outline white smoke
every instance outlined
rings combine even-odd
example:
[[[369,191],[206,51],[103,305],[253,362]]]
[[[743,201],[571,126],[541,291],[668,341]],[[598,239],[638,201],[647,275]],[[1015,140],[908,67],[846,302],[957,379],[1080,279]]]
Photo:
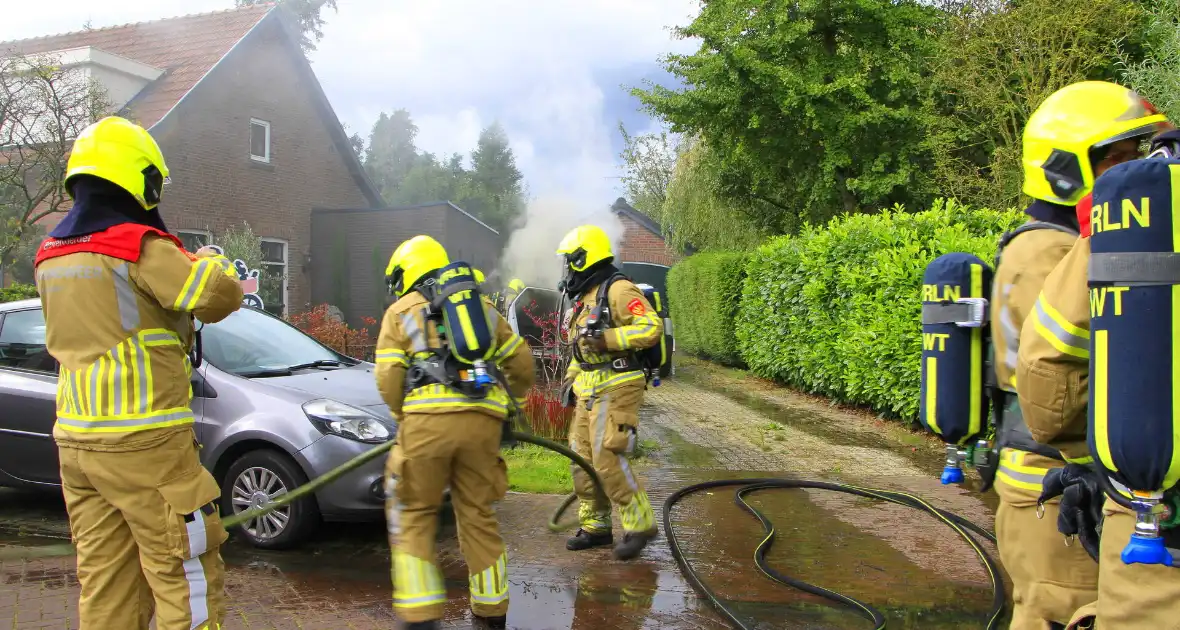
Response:
[[[526,208],[522,225],[511,234],[499,262],[496,275],[497,284],[506,285],[512,278],[520,278],[527,286],[555,289],[563,274],[562,262],[555,252],[562,238],[571,230],[581,225],[592,224],[602,228],[611,240],[612,248],[617,255],[625,227],[608,204],[580,202],[560,197],[541,197],[531,201]]]

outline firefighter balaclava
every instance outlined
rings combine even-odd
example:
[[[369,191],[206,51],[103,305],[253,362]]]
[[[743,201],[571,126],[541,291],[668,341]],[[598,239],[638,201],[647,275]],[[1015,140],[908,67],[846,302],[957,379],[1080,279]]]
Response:
[[[612,264],[614,258],[609,237],[602,228],[592,225],[582,225],[567,233],[558,246],[556,253],[563,260],[564,276],[557,288],[571,298],[577,298],[589,288],[603,281],[617,270]]]

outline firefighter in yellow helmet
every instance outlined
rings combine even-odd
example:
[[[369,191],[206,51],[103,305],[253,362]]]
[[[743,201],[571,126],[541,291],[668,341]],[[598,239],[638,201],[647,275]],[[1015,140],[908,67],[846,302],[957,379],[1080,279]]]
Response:
[[[190,257],[164,225],[157,209],[169,172],[159,147],[146,130],[120,117],[107,117],[82,130],[72,147],[64,184],[75,205],[41,245],[36,260],[36,280],[45,314],[47,349],[60,364],[54,437],[58,447],[62,488],[77,553],[80,626],[83,630],[117,628],[146,630],[154,612],[159,630],[219,628],[225,613],[223,594],[224,566],[218,548],[227,537],[216,508],[221,495],[217,482],[201,464],[192,422],[189,351],[194,339],[193,316],[207,324],[221,321],[239,308],[244,297],[231,262],[205,248]]]
[[[526,287],[525,283],[516,277],[510,280],[504,294],[504,306],[505,310],[511,307],[512,303],[520,293],[524,291]]]
[[[523,398],[536,379],[529,346],[491,305],[481,301],[464,310],[484,313],[490,338],[481,340],[495,363],[487,368],[500,374],[499,383],[480,393],[474,390],[466,377],[473,367],[461,365],[449,349],[451,343],[430,301],[436,297],[442,270],[451,263],[440,243],[427,236],[417,236],[399,245],[385,270],[391,293],[398,299],[384,314],[376,350],[376,382],[383,399],[399,422],[397,440],[385,467],[390,488],[387,513],[393,557],[394,609],[411,629],[437,628],[447,600],[445,583],[436,563],[435,542],[439,508],[449,484],[457,520],[461,550],[469,570],[470,603],[478,628],[505,628],[508,603],[507,556],[491,504],[505,496],[508,486],[506,464],[499,456],[500,439],[510,404]]]
[[[567,541],[567,549],[575,551],[612,544],[611,503],[619,509],[625,536],[614,548],[615,558],[627,560],[636,557],[657,532],[653,511],[646,492],[629,461],[637,442],[638,414],[647,382],[635,351],[657,345],[663,333],[663,322],[637,286],[621,275],[612,263],[614,259],[609,238],[601,228],[589,224],[572,230],[561,240],[556,253],[562,257],[565,274],[558,288],[575,303],[566,320],[570,322],[565,340],[575,351],[565,380],[578,400],[569,439],[571,448],[594,464],[611,504],[599,503],[589,478],[578,467],[571,467],[579,504],[580,530]],[[600,291],[605,282],[608,290]]]
[[[1094,464],[1087,442],[1090,302],[1086,279],[1090,250],[1089,233],[1087,229],[1045,279],[1026,313],[1019,333],[1014,383],[1025,425],[1036,442],[1053,447],[1072,468],[1082,471]],[[1068,204],[1089,192],[1104,165],[1143,157],[1139,146],[1150,136],[1171,126],[1162,115],[1130,89],[1104,82],[1084,82],[1067,87],[1050,98],[1044,107],[1054,104],[1061,108],[1043,126],[1055,130],[1056,145],[1043,143],[1025,159],[1028,168],[1042,167],[1044,176],[1026,179],[1025,191]],[[1180,617],[1180,572],[1168,567],[1124,564],[1118,556],[1134,526],[1135,516],[1107,501],[1099,546],[1081,534],[1082,545],[1098,555],[1096,595],[1074,615],[1069,627],[1091,627],[1096,609],[1099,627],[1116,629],[1174,627]],[[1043,567],[1032,591],[1046,593],[1058,590],[1050,580],[1064,580],[1067,576],[1090,577],[1074,559],[1067,560],[1060,537],[1032,536],[1035,524],[1026,517],[1027,524],[1017,535],[1006,532],[997,514],[997,533],[1005,566],[1017,561],[1014,554],[1023,554],[1025,567],[1057,558],[1058,566]],[[1047,506],[1041,527],[1050,527],[1058,518],[1058,509]],[[1059,505],[1063,519],[1072,522],[1076,507]],[[1004,550],[1005,538],[1022,540],[1014,553]],[[1100,504],[1102,498],[1094,483],[1094,493],[1082,502]],[[1056,607],[1053,621],[1063,622]]]
[[[1001,501],[995,518],[1000,556],[1014,584],[1012,630],[1036,630],[1068,622],[1075,610],[1097,597],[1098,568],[1081,545],[1064,546],[1057,528],[1059,499],[1043,503],[1043,515],[1037,509],[1047,471],[1064,466],[1065,461],[1058,449],[1035,442],[1025,424],[1017,397],[1017,356],[1022,326],[1031,313],[1047,276],[1078,240],[1080,228],[1076,205],[1089,195],[1094,179],[1114,165],[1140,157],[1139,143],[1153,132],[1161,117],[1144,109],[1128,89],[1106,82],[1084,82],[1070,85],[1049,96],[1032,114],[1023,133],[1024,191],[1033,201],[1025,210],[1029,221],[1001,238],[991,299],[991,323],[997,385],[1003,393],[998,435],[1000,458],[995,487]]]

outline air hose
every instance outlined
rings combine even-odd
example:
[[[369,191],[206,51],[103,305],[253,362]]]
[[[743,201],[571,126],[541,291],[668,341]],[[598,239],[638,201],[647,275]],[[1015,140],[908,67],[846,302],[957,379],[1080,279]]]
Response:
[[[223,518],[222,523],[224,528],[228,529],[242,525],[254,518],[264,515],[307,496],[371,461],[386,454],[397,442],[390,440],[359,455],[330,471],[260,507],[255,508]],[[557,452],[570,459],[587,473],[599,494],[605,495],[601,481],[589,462],[564,445],[529,433],[513,431],[511,435],[513,439],[545,448]],[[571,494],[556,511],[549,524],[550,530],[559,531],[565,528],[557,525],[557,521],[575,497]]]
[[[769,489],[804,488],[836,491],[887,501],[921,510],[937,518],[949,526],[967,542],[980,558],[991,580],[994,596],[989,619],[985,628],[991,630],[997,629],[1005,604],[1005,591],[996,562],[968,532],[968,530],[994,543],[994,534],[954,514],[932,506],[921,498],[905,493],[887,490],[869,489],[838,483],[780,478],[753,478],[707,481],[679,489],[665,500],[663,511],[663,526],[672,554],[686,578],[695,590],[703,596],[738,630],[750,630],[748,626],[737,617],[700,578],[685,558],[672,525],[671,513],[675,505],[686,496],[707,489],[731,486],[739,486],[735,494],[735,503],[760,521],[766,535],[756,548],[754,556],[756,565],[762,573],[775,582],[810,593],[849,607],[873,623],[875,630],[883,630],[886,626],[885,617],[879,610],[857,599],[787,576],[768,565],[766,557],[776,537],[776,531],[772,522],[746,501],[746,494]]]

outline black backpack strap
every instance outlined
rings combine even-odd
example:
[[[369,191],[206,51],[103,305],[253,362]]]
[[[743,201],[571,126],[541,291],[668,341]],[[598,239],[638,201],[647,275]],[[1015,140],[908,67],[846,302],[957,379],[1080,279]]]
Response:
[[[616,272],[603,281],[599,286],[596,298],[596,305],[599,307],[605,307],[609,308],[609,290],[615,281],[622,279],[629,279],[626,275],[620,272]],[[613,312],[612,317],[613,320]]]
[[[1041,229],[1050,229],[1076,236],[1080,236],[1080,232],[1070,227],[1054,223],[1042,221],[1031,221],[1020,226],[1002,235],[999,242],[996,255],[994,261],[993,268],[998,269],[1001,256],[1003,251],[1016,236],[1028,232]]]

